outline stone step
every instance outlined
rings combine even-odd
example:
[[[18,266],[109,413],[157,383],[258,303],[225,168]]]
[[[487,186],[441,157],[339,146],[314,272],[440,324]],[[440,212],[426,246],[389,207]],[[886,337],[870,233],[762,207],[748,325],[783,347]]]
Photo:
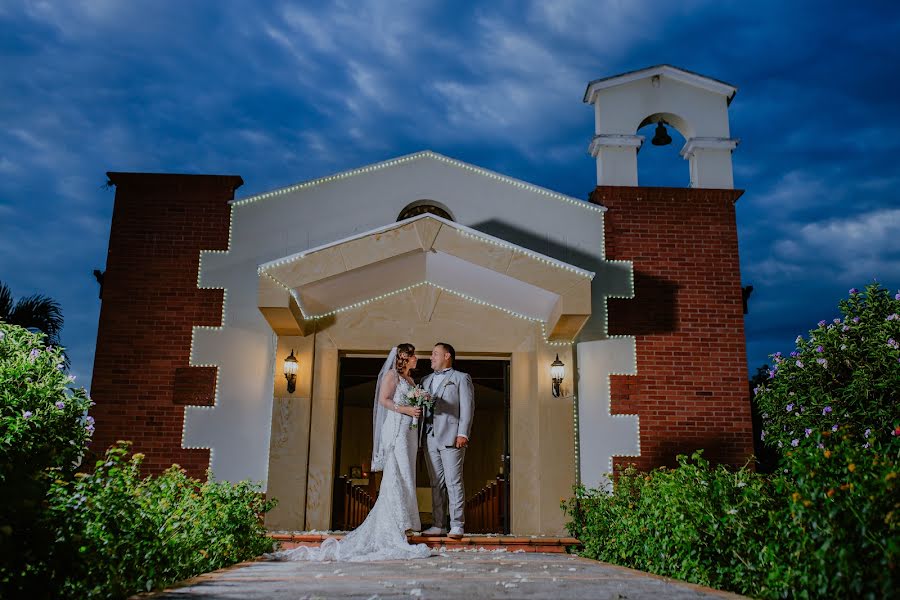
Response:
[[[445,548],[447,550],[483,550],[487,551],[498,550],[549,553],[566,553],[569,547],[582,547],[581,543],[578,539],[570,537],[521,536],[503,535],[467,534],[461,540],[443,536],[430,536],[412,535],[407,537],[411,544],[424,543],[435,549]],[[343,533],[326,534],[302,532],[280,533],[269,534],[270,538],[281,543],[281,549],[290,549],[300,546],[319,546],[326,537],[343,538]]]

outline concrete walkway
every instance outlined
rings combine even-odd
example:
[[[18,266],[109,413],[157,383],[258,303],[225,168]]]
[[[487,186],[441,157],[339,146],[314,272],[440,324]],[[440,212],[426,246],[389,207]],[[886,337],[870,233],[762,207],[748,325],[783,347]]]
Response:
[[[271,599],[310,600],[318,598],[352,598],[369,600],[395,598],[473,599],[482,598],[571,598],[585,600],[735,598],[739,596],[570,555],[536,553],[468,550],[464,551],[446,551],[427,559],[370,563],[317,563],[260,561],[244,563],[197,577],[162,592],[138,595],[133,598],[161,600],[188,599],[231,599],[238,600]]]

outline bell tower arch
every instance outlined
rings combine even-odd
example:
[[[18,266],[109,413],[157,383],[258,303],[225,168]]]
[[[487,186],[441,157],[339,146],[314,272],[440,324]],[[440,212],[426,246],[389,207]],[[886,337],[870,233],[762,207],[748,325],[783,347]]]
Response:
[[[595,115],[595,133],[588,150],[597,161],[597,184],[604,186],[638,186],[637,155],[646,138],[636,132],[647,124],[656,123],[654,143],[665,142],[666,127],[675,127],[687,140],[679,154],[689,162],[690,188],[734,189],[731,155],[739,140],[730,137],[728,107],[738,89],[729,84],[669,65],[660,65],[590,82],[585,92],[584,102],[593,106]]]

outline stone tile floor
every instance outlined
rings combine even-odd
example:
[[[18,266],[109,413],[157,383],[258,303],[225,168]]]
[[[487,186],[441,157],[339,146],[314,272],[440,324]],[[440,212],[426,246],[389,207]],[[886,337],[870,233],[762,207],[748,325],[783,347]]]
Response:
[[[161,600],[190,599],[224,599],[244,600],[271,599],[310,600],[320,598],[388,599],[403,598],[467,599],[488,598],[572,598],[586,600],[735,598],[739,596],[570,555],[529,552],[460,550],[437,552],[430,558],[406,562],[396,561],[365,563],[332,563],[282,562],[263,560],[244,563],[194,578],[162,592],[138,595],[133,598]]]

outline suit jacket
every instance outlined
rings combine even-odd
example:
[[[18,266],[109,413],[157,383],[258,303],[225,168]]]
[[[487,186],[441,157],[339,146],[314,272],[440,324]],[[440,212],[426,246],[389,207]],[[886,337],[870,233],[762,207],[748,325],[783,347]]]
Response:
[[[454,446],[458,435],[469,437],[472,422],[474,414],[474,388],[470,374],[452,369],[444,378],[438,388],[433,393],[434,398],[433,417],[433,433],[437,438],[439,443],[445,446]],[[422,387],[429,392],[433,374],[429,374],[422,380]]]

